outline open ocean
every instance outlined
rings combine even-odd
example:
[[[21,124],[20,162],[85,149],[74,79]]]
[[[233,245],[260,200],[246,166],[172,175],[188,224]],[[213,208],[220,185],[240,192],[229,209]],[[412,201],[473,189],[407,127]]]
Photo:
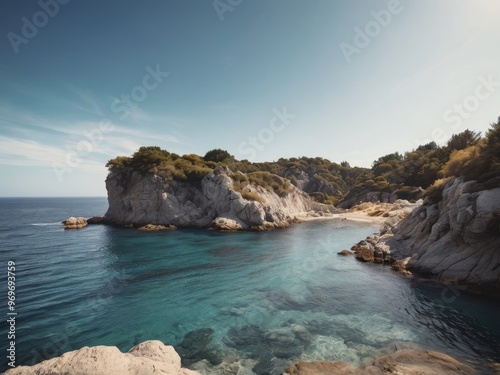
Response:
[[[156,339],[175,346],[182,343],[181,353],[187,364],[202,358],[208,361],[201,371],[207,374],[216,372],[209,363],[233,362],[234,374],[245,374],[278,374],[289,364],[302,360],[343,360],[358,364],[381,348],[397,341],[410,341],[466,359],[469,363],[500,361],[500,302],[467,295],[433,282],[401,277],[388,267],[357,262],[351,257],[342,257],[335,254],[376,231],[377,226],[337,220],[314,221],[271,232],[222,233],[200,230],[150,232],[96,225],[79,230],[64,230],[60,221],[70,216],[103,215],[107,208],[107,198],[0,198],[1,279],[0,302],[2,315],[0,372],[7,369],[7,263],[12,260],[16,266],[16,365],[31,364],[84,346],[113,345],[124,351],[145,340]]]

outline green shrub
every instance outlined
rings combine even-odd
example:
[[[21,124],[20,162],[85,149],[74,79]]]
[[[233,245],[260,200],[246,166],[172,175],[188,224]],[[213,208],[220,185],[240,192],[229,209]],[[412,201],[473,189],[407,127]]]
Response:
[[[309,195],[313,198],[313,199],[320,203],[324,203],[325,201],[325,194],[321,192],[314,192]]]
[[[208,151],[203,158],[206,161],[219,162],[223,162],[229,159],[234,159],[226,150],[218,149],[215,149]]]
[[[291,185],[288,180],[276,175],[266,171],[264,172],[256,172],[248,173],[247,176],[249,182],[255,185],[260,186],[271,192],[274,192],[279,195],[282,196],[288,193],[290,189]]]
[[[453,176],[461,176],[467,164],[472,162],[473,164],[474,159],[478,159],[478,152],[479,150],[477,146],[470,146],[461,150],[456,150],[451,153],[449,160],[442,169],[444,176],[448,177]]]
[[[213,172],[213,170],[209,168],[200,166],[193,166],[190,168],[185,170],[184,172],[186,176],[188,181],[195,182],[201,181],[206,175],[212,172]]]
[[[150,146],[146,147],[140,147],[140,149],[134,153],[129,163],[132,168],[142,173],[147,173],[154,167],[160,166],[163,163],[169,160],[170,153],[156,146]]]
[[[119,156],[117,157],[109,160],[106,165],[109,171],[113,172],[129,165],[130,159],[131,158],[123,156]]]
[[[448,178],[444,178],[436,180],[432,185],[427,188],[424,194],[424,198],[425,198],[427,202],[432,204],[437,203],[442,200],[442,193],[446,184],[454,177],[446,177]]]
[[[252,192],[246,191],[242,191],[241,194],[244,199],[249,200],[257,201],[263,204],[265,204],[265,201],[263,197],[258,194]]]

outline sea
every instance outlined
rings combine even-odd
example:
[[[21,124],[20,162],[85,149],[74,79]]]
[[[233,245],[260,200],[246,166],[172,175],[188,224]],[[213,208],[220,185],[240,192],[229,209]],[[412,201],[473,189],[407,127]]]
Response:
[[[92,225],[80,230],[64,230],[61,221],[71,216],[103,215],[107,209],[106,197],[81,197],[77,198],[0,198],[0,302],[2,317],[0,327],[0,372],[9,369],[9,348],[14,341],[16,366],[33,364],[85,346],[112,345],[125,352],[145,340],[159,340],[176,348],[185,365],[206,374],[280,374],[285,367],[300,360],[341,360],[359,365],[397,345],[401,347],[414,343],[455,356],[487,373],[492,371],[487,364],[500,361],[500,304],[498,300],[463,293],[455,288],[421,278],[400,276],[387,266],[357,262],[354,258],[336,255],[341,250],[346,249],[379,229],[376,224],[334,219],[310,221],[284,229],[267,232],[222,233],[208,230],[186,229],[152,232],[102,225]],[[9,264],[14,265],[15,280],[9,284],[7,276]],[[8,333],[15,333],[15,339],[8,339]]]

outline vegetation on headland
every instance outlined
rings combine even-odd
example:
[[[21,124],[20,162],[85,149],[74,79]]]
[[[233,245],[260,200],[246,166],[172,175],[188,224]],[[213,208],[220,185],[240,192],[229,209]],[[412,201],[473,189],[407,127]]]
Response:
[[[219,149],[210,150],[202,157],[194,154],[180,155],[166,151],[156,146],[142,147],[130,157],[120,156],[108,161],[107,166],[111,172],[127,167],[142,173],[154,173],[166,178],[178,181],[199,182],[207,174],[213,172],[217,166],[227,167],[233,172],[230,176],[233,180],[235,189],[245,195],[247,199],[262,201],[263,199],[245,188],[248,184],[258,185],[281,196],[285,195],[293,184],[308,193],[318,202],[329,204],[335,204],[349,196],[373,192],[388,193],[396,193],[399,198],[414,200],[425,196],[434,201],[439,200],[444,186],[451,177],[461,176],[468,180],[477,180],[489,187],[498,186],[500,181],[500,117],[483,138],[480,133],[468,130],[453,135],[445,145],[439,146],[433,142],[423,145],[403,154],[396,152],[381,157],[374,161],[371,168],[351,167],[348,162],[335,163],[320,157],[281,158],[276,162],[253,163],[247,160],[237,160],[225,150]]]

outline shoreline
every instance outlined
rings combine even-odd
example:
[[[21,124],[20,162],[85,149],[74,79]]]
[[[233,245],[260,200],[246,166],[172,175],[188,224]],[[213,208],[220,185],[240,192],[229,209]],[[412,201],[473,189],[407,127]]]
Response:
[[[304,222],[334,220],[334,219],[341,220],[346,220],[364,223],[380,224],[381,226],[386,222],[387,218],[378,216],[370,216],[370,215],[360,211],[356,212],[350,212],[348,211],[344,213],[340,213],[332,214],[328,216],[312,216],[308,215],[304,216],[298,216],[297,219],[299,222]]]

